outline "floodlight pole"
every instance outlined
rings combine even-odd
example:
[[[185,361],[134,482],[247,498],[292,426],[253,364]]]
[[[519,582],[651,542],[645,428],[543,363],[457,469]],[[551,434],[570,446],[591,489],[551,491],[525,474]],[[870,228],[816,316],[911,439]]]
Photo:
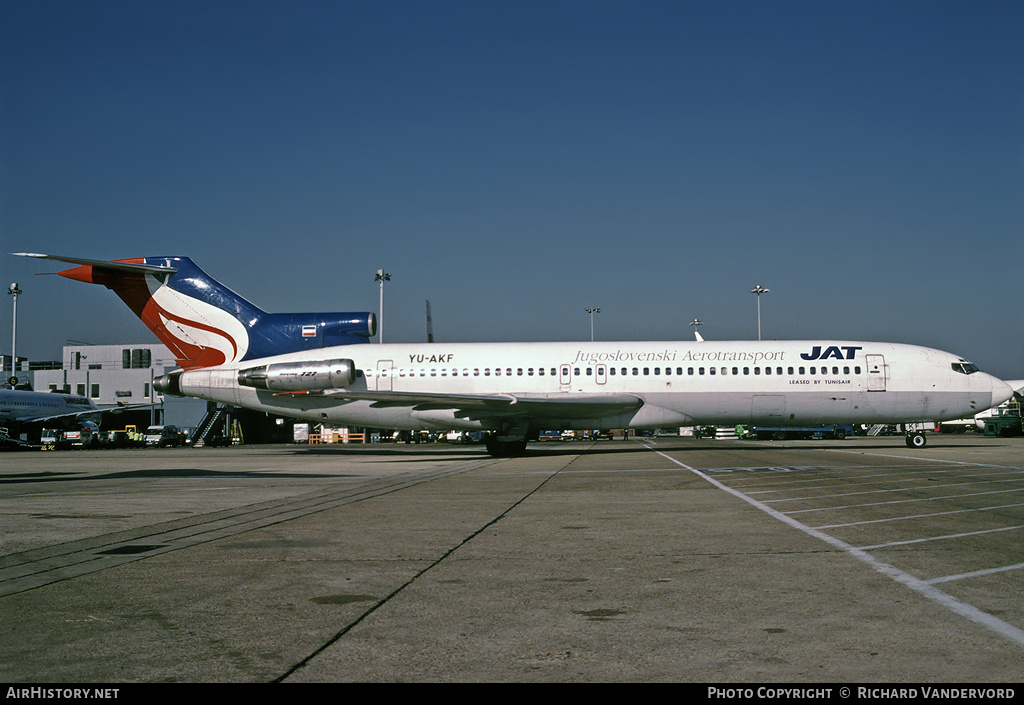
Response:
[[[22,291],[16,282],[10,285],[7,294],[13,296],[12,343],[11,368],[11,385],[13,389],[17,383],[16,367],[17,368],[16,344],[17,330],[17,306],[18,296]]]
[[[383,269],[378,269],[374,280],[379,282],[380,292],[379,315],[378,319],[379,337],[379,343],[383,343],[383,301],[384,281],[390,281],[390,274],[385,273]]]
[[[594,313],[600,313],[600,307],[589,307],[584,310],[590,314],[591,332],[591,342],[595,341],[594,340]]]
[[[757,295],[757,307],[758,329],[758,340],[762,340],[761,331],[761,323],[760,300],[760,295],[763,293],[770,293],[769,289],[765,288],[758,284],[749,291]]]

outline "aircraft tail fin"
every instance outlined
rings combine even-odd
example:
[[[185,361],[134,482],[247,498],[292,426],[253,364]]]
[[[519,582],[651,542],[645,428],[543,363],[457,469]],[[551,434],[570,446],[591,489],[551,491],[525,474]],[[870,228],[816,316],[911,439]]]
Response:
[[[208,367],[303,350],[365,341],[376,333],[376,316],[368,312],[275,314],[267,313],[210,277],[191,260],[184,257],[149,257],[107,261],[28,253],[13,253],[22,256],[60,261],[78,266],[55,273],[70,279],[103,285],[112,290],[175,355],[180,366],[187,369]]]

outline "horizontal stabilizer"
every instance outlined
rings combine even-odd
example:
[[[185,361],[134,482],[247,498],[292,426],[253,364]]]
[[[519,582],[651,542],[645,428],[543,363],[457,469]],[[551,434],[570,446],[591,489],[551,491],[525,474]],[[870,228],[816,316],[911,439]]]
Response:
[[[16,256],[52,260],[79,265],[90,266],[96,269],[100,269],[114,272],[167,274],[176,273],[176,269],[169,266],[154,266],[143,263],[143,258],[115,261],[109,261],[51,255],[35,253],[10,253]]]

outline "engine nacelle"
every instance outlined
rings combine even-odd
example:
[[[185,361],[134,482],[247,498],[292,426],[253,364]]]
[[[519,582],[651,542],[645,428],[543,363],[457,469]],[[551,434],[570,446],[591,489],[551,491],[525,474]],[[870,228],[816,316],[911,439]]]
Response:
[[[356,370],[354,361],[347,359],[286,363],[277,363],[244,369],[238,372],[238,383],[243,386],[278,392],[289,392],[344,388],[354,384],[356,377]]]
[[[175,397],[184,397],[181,387],[181,376],[184,370],[175,370],[167,374],[155,378],[153,385],[155,390],[163,394]]]

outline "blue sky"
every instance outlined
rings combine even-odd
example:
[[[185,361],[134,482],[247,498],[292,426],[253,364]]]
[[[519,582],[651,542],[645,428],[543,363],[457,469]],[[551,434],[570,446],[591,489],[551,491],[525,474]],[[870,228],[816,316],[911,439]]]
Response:
[[[892,340],[949,349],[1004,377],[1024,378],[1024,319],[1020,304],[1024,203],[1024,6],[1021,2],[641,1],[244,1],[0,0],[0,273],[20,285],[18,353],[56,360],[66,339],[111,344],[152,338],[110,291],[54,277],[31,276],[58,267],[5,255],[29,250],[106,259],[153,255],[188,255],[210,274],[268,311],[374,310],[378,307],[377,268],[393,275],[384,293],[387,342],[424,340],[424,300],[431,300],[435,334],[440,341],[584,340],[591,334],[587,306],[599,306],[595,336],[602,340],[691,339],[695,316],[708,339],[750,339],[757,335],[755,283],[772,289],[762,300],[763,337]],[[10,297],[0,307],[0,350],[10,353]]]

